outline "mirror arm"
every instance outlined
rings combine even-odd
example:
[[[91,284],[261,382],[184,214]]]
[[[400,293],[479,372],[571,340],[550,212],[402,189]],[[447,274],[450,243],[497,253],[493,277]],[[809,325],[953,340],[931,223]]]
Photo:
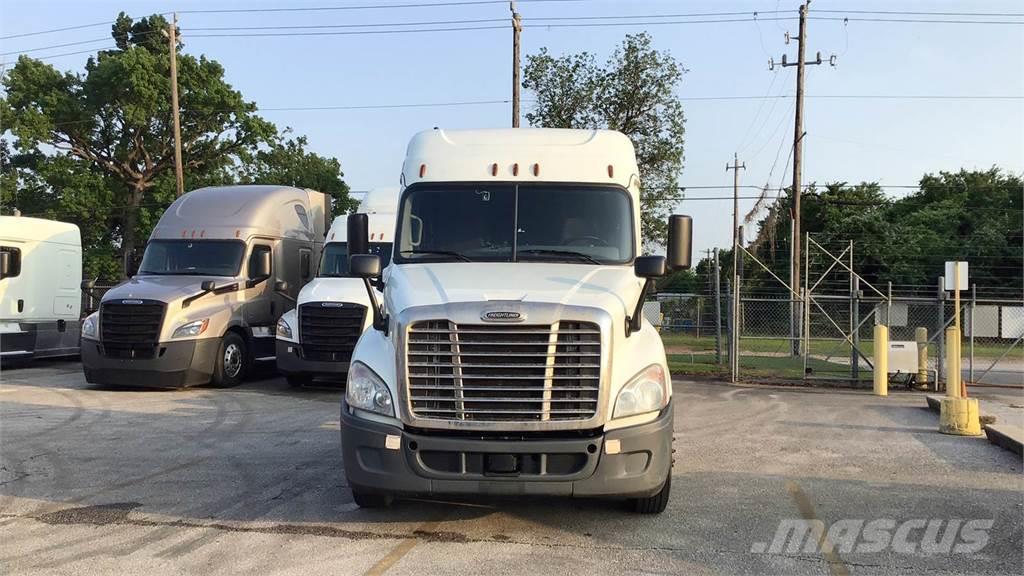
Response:
[[[373,315],[373,319],[372,324],[374,328],[384,333],[386,337],[388,334],[388,317],[382,312],[381,305],[378,301],[372,280],[368,278],[364,278],[364,285],[367,291]]]
[[[275,290],[276,294],[282,297],[290,302],[295,303],[297,302],[297,299],[293,297],[285,291]]]
[[[626,321],[626,337],[629,337],[632,333],[640,331],[642,326],[643,308],[644,303],[652,283],[652,279],[646,279],[633,312],[632,316],[627,316]]]
[[[239,288],[238,282],[219,287],[215,287],[213,290],[207,291],[202,291],[194,295],[187,298],[182,301],[182,309],[189,307],[191,303],[206,295],[211,293],[216,294],[222,294],[237,291]]]

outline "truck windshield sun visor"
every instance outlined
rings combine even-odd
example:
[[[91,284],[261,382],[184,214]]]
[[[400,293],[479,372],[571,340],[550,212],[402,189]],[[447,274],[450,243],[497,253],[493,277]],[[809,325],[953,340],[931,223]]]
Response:
[[[412,186],[406,191],[400,204],[397,233],[396,261],[405,263],[449,261],[472,262],[504,262],[527,261],[619,265],[631,262],[635,255],[632,199],[623,188],[611,185],[584,185],[565,183],[495,184],[431,183]]]
[[[232,277],[238,274],[245,249],[245,243],[235,240],[153,240],[147,245],[138,274],[167,275],[187,275]]]

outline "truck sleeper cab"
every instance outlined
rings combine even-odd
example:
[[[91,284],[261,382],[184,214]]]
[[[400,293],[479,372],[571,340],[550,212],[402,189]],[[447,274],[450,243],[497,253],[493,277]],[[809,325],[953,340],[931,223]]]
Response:
[[[383,300],[373,307],[375,329],[366,331],[356,345],[341,409],[344,469],[356,503],[365,506],[387,505],[396,494],[533,494],[626,498],[638,512],[661,512],[667,504],[671,486],[672,440],[671,382],[660,336],[640,314],[649,280],[671,268],[689,267],[689,217],[670,217],[669,256],[640,256],[639,176],[631,141],[617,132],[546,129],[428,131],[416,135],[407,147],[392,263],[384,273],[373,255],[352,256],[352,274],[384,283]],[[359,236],[358,220],[349,220],[349,237]]]
[[[290,386],[299,387],[311,383],[314,377],[343,380],[348,371],[352,352],[359,337],[371,324],[370,301],[362,280],[349,275],[349,258],[352,253],[347,240],[347,218],[342,216],[335,219],[328,234],[317,276],[300,291],[295,308],[282,315],[278,321],[276,333],[276,359],[278,371],[285,375]],[[390,261],[395,220],[395,208],[399,191],[398,186],[370,189],[356,211],[367,215],[369,227],[368,244],[358,252],[379,255],[385,268]]]
[[[0,216],[0,360],[7,362],[40,358],[75,355],[79,353],[79,335],[81,296],[79,292],[82,270],[80,231],[74,224],[20,216]]]
[[[255,361],[274,360],[274,330],[278,317],[290,308],[298,291],[313,275],[313,266],[320,255],[330,210],[326,194],[291,187],[255,185],[201,188],[181,196],[165,211],[152,233],[137,274],[104,294],[98,311],[84,320],[82,327],[82,363],[87,382],[138,387],[184,387],[212,382],[215,386],[237,386]]]

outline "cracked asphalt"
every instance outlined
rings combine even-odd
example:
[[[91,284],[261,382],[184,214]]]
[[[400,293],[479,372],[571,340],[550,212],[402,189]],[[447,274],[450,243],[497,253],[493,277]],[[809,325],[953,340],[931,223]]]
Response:
[[[675,458],[672,499],[661,516],[634,516],[616,502],[546,499],[403,500],[386,510],[361,510],[350,500],[340,459],[339,390],[291,390],[279,377],[253,381],[229,390],[146,391],[103,389],[86,385],[77,362],[48,362],[0,372],[0,568],[8,574],[243,574],[549,574],[1018,574],[1024,572],[1024,477],[1020,458],[981,439],[940,435],[922,396],[903,392],[879,399],[865,392],[767,387],[737,387],[711,382],[675,381]],[[913,549],[885,546],[876,552],[834,545],[778,550],[770,547],[780,522],[815,521],[828,528],[845,523],[884,521],[917,526],[906,535]],[[926,522],[961,522],[992,521],[980,550],[952,553],[923,546]]]

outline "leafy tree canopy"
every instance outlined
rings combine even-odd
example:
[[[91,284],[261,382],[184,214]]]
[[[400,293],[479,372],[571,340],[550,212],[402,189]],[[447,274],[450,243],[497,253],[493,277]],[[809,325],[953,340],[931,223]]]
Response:
[[[170,102],[170,50],[164,34],[168,21],[160,15],[134,20],[122,13],[111,27],[116,49],[102,51],[88,60],[83,74],[64,73],[38,60],[23,55],[2,81],[6,96],[0,100],[0,126],[13,137],[13,151],[4,146],[0,161],[0,209],[16,206],[24,213],[79,223],[83,236],[86,275],[112,281],[142,255],[140,248],[163,211],[175,198],[173,123]],[[225,81],[223,67],[215,61],[182,53],[177,56],[182,152],[186,191],[204,186],[249,182],[289,184],[328,191],[343,208],[350,204],[338,161],[307,151],[305,138],[284,140],[274,125],[257,115],[257,107]]]
[[[654,49],[649,34],[642,33],[628,36],[603,66],[598,64],[594,56],[585,52],[554,57],[544,47],[536,54],[528,56],[522,85],[535,93],[536,103],[526,117],[533,126],[567,128],[606,128],[620,131],[630,137],[636,148],[642,186],[641,201],[643,235],[647,243],[664,243],[667,233],[666,216],[681,198],[677,180],[683,165],[684,114],[681,103],[675,93],[685,70],[670,53]]]

